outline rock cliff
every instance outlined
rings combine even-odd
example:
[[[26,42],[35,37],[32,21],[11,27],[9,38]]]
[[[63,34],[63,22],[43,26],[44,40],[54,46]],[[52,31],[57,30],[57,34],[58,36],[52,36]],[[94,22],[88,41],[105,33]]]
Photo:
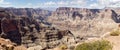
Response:
[[[117,27],[114,26],[118,26],[115,24],[120,22],[119,16],[120,12],[119,13],[120,9],[114,9],[116,8],[112,9],[108,8],[100,9],[94,9],[80,8],[64,7],[59,7],[61,8],[57,8],[56,11],[52,12],[51,14],[52,14],[51,16],[47,18],[48,22],[52,23],[54,27],[55,26],[57,28],[61,29],[65,29],[70,30],[75,33],[82,34],[82,33],[84,34],[88,34],[86,33],[91,34],[95,34],[93,35],[97,34],[100,34],[104,32],[110,31],[112,29]],[[109,25],[114,25],[112,26]]]
[[[61,30],[57,29],[54,27],[53,27],[46,22],[41,20],[39,21],[34,18],[26,17],[27,16],[22,16],[18,17],[13,15],[11,17],[10,13],[9,13],[6,11],[1,11],[0,14],[1,14],[0,18],[1,16],[0,21],[0,28],[1,34],[0,32],[0,37],[7,39],[11,39],[9,40],[12,41],[12,42],[17,44],[18,45],[23,45],[27,47],[27,48],[37,46],[41,46],[43,50],[44,49],[53,48],[63,43],[65,42],[61,39],[64,39],[64,36],[68,36],[74,38],[74,35],[68,30]]]

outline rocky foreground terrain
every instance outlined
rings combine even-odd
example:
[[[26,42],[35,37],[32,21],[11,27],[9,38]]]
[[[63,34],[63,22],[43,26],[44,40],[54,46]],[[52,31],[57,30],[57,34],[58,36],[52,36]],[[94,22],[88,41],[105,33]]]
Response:
[[[52,11],[44,10],[37,8],[38,9],[28,8],[0,8],[0,38],[1,36],[0,44],[1,44],[0,46],[2,46],[1,49],[7,50],[8,48],[13,50],[17,50],[20,48],[21,48],[20,50],[44,50],[56,48],[61,45],[64,44],[66,44],[67,45],[69,50],[74,50],[70,48],[74,48],[76,45],[77,44],[91,38],[102,38],[104,37],[106,32],[109,32],[118,27],[118,23],[120,22],[120,9],[113,8],[95,9],[79,8],[63,7],[59,7],[61,8],[57,8],[56,11]],[[10,48],[6,45],[9,45],[8,42],[10,42]],[[1,41],[5,41],[6,43],[1,42]]]

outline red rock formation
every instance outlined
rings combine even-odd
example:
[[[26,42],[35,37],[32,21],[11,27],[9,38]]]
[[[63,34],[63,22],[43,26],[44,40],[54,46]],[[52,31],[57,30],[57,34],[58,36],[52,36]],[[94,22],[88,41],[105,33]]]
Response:
[[[6,19],[2,21],[2,25],[4,33],[9,33],[7,32],[18,30],[17,25],[17,23],[16,25],[14,20]]]

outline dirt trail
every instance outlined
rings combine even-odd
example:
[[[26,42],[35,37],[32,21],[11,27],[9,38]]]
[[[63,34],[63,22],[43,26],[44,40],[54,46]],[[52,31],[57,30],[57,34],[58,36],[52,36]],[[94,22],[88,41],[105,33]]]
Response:
[[[109,41],[113,44],[113,49],[111,50],[120,50],[120,36],[110,36],[106,38],[105,39]]]

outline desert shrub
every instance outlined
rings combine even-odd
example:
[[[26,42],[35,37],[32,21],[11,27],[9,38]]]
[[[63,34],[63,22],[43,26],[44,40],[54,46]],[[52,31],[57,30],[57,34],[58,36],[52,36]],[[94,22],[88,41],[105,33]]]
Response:
[[[67,45],[63,44],[62,45],[61,44],[59,48],[62,50],[66,50],[67,49]]]
[[[112,46],[110,42],[105,40],[100,40],[102,41],[98,41],[86,43],[79,44],[78,46],[75,46],[77,47],[73,50],[112,50]]]
[[[70,50],[74,50],[75,46],[70,46],[69,48]]]
[[[109,33],[111,34],[109,35],[114,36],[119,36],[120,32],[120,30],[115,30]]]
[[[14,47],[7,47],[6,50],[14,50]]]

